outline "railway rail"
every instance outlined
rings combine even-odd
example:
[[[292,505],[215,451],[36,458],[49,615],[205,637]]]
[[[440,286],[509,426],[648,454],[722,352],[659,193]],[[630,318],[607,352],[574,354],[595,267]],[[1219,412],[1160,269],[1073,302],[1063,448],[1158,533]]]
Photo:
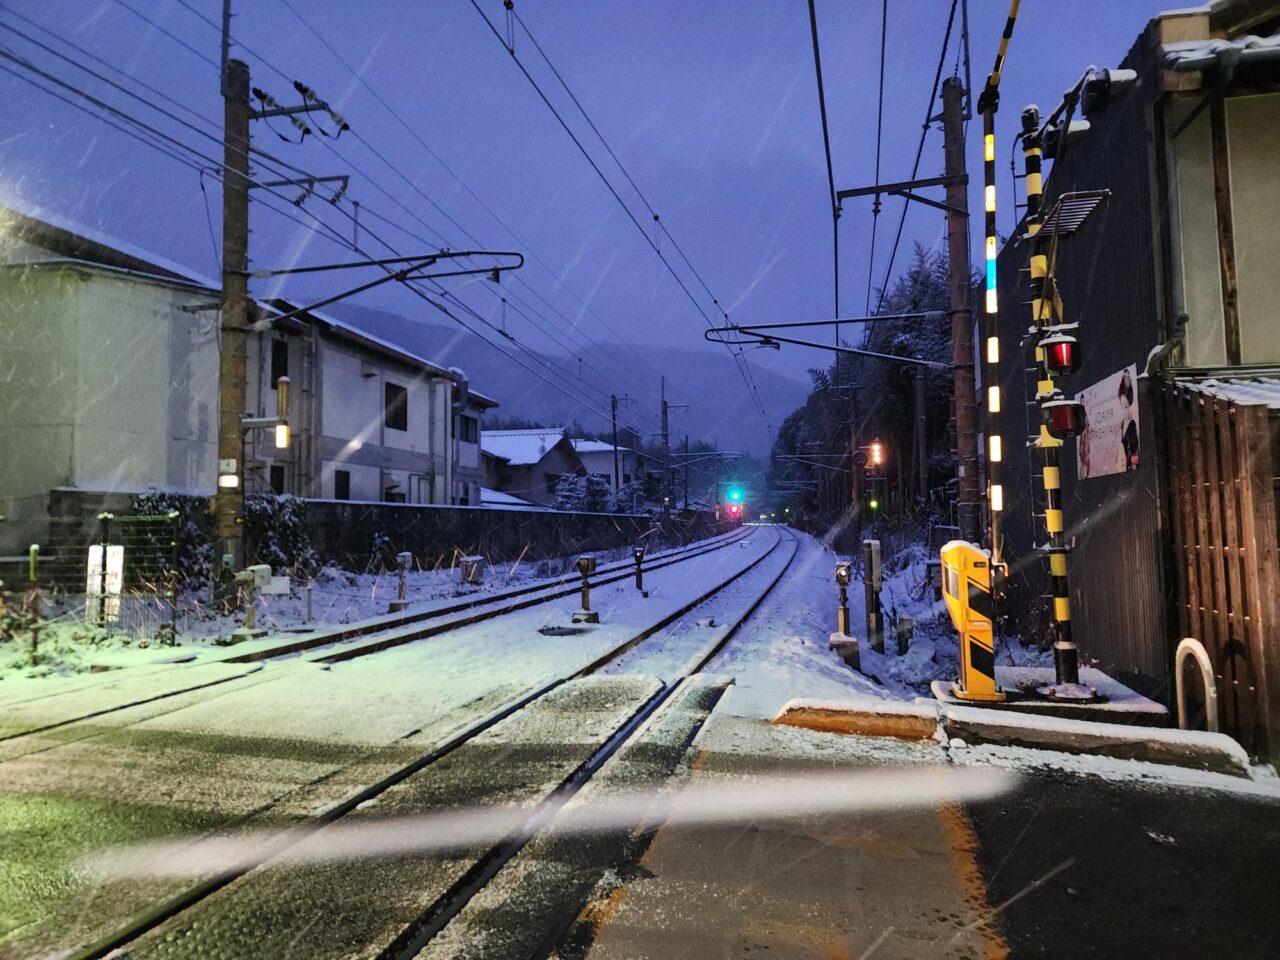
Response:
[[[429,943],[624,746],[631,744],[652,718],[708,666],[770,594],[789,569],[799,548],[799,539],[777,527],[774,542],[754,558],[690,600],[581,665],[536,686],[447,737],[395,771],[263,844],[254,864],[268,864],[296,844],[322,835],[324,828],[402,785],[432,776],[432,767],[466,747],[505,721],[524,715],[554,696],[574,695],[573,683],[605,672],[611,666],[628,657],[630,671],[644,670],[646,643],[653,641],[655,651],[669,632],[698,619],[698,614],[713,606],[724,620],[704,642],[689,644],[693,651],[676,671],[667,670],[652,692],[634,707],[570,772],[534,801],[524,827],[477,854],[469,867],[391,938],[376,955],[386,960],[413,957]],[[206,877],[70,955],[81,960],[113,956],[182,955],[164,951],[174,934],[206,900],[240,880],[240,885],[224,894],[256,901],[253,885],[271,872],[242,866]],[[734,585],[745,595],[727,612],[721,596]],[[216,923],[204,922],[204,936],[216,935]],[[498,605],[525,604],[527,594]],[[685,631],[681,639],[701,640],[697,632]],[[701,723],[700,719],[687,736],[691,741]],[[366,646],[365,654],[387,648]],[[440,632],[435,623],[422,629]]]
[[[400,645],[425,639],[577,594],[580,588],[577,576],[565,575],[533,584],[417,610],[391,614],[281,642],[268,643],[254,649],[201,660],[200,665],[217,663],[248,664],[282,659],[300,655],[319,663],[335,663],[373,654]],[[235,683],[255,674],[245,673],[187,684],[95,709],[80,711],[43,723],[0,733],[0,743],[62,728],[211,687]],[[751,527],[652,555],[643,570],[651,573],[700,558],[744,541],[751,535]],[[634,577],[634,563],[626,561],[602,565],[591,579],[593,590]],[[76,693],[64,688],[42,697],[33,697],[3,705],[11,708]]]

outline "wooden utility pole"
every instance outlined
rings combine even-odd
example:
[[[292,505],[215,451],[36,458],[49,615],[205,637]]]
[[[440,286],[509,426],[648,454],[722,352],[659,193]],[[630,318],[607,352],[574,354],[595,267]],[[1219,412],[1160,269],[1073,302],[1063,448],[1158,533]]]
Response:
[[[244,567],[243,518],[244,448],[242,418],[246,407],[247,345],[249,316],[248,261],[250,76],[248,66],[240,60],[228,59],[224,79],[224,137],[221,332],[219,377],[218,484],[215,496],[215,517],[223,575]]]
[[[954,405],[958,488],[957,509],[961,538],[972,543],[981,539],[981,512],[978,484],[977,421],[972,330],[970,254],[964,121],[964,86],[958,78],[948,78],[942,86],[945,175],[955,178],[946,187],[950,306],[953,351]]]
[[[916,440],[916,454],[919,484],[918,495],[923,502],[928,497],[928,473],[924,369],[918,366],[915,371]]]

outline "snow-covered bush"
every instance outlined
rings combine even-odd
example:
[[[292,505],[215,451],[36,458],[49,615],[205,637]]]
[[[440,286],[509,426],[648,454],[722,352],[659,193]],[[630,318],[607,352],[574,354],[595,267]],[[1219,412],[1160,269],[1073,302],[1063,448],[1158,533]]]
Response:
[[[609,512],[612,508],[613,497],[610,480],[606,477],[598,474],[593,474],[585,477],[585,491],[582,505],[580,509],[590,512]]]
[[[244,513],[247,536],[247,562],[251,564],[270,564],[276,572],[291,571],[300,577],[310,575],[316,568],[318,559],[309,539],[306,527],[306,501],[287,495],[251,495],[245,497]]]
[[[581,511],[586,498],[586,478],[570,474],[564,474],[559,479],[555,493],[554,509],[568,511]]]
[[[134,497],[132,513],[142,516],[161,516],[176,513],[177,570],[180,581],[188,588],[197,588],[208,583],[213,568],[214,556],[213,522],[207,498],[154,491]],[[167,525],[158,525],[153,529],[143,529],[142,537],[156,542],[146,545],[167,556],[170,530]]]

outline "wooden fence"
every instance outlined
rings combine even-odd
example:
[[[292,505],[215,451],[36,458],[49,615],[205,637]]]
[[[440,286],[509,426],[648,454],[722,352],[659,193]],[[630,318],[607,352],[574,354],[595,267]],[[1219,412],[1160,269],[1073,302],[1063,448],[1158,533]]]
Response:
[[[1221,729],[1239,740],[1252,755],[1274,761],[1280,758],[1280,562],[1278,545],[1276,476],[1280,459],[1280,422],[1264,404],[1235,403],[1186,382],[1172,384],[1165,390],[1165,435],[1176,613],[1178,637],[1193,636],[1207,647],[1216,676]]]

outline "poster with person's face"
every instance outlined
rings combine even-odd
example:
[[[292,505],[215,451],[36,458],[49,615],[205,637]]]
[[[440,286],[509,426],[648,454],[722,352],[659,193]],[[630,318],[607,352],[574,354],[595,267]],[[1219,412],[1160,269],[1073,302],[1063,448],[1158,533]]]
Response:
[[[1130,366],[1090,386],[1076,395],[1076,400],[1084,406],[1087,420],[1086,428],[1077,441],[1078,478],[1085,479],[1137,470],[1139,463],[1139,414],[1136,364]]]

